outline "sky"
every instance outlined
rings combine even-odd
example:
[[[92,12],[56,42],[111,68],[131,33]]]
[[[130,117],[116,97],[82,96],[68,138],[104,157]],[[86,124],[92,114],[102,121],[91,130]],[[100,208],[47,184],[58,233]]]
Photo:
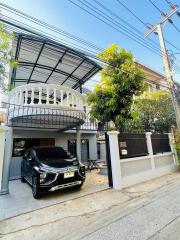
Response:
[[[162,58],[125,36],[114,29],[85,12],[73,4],[68,0],[1,0],[1,2],[46,22],[52,25],[60,28],[68,32],[95,44],[99,47],[104,48],[113,43],[117,43],[120,47],[132,52],[136,60],[150,67],[159,72],[164,73]],[[148,0],[119,0],[124,3],[141,19],[146,23],[153,24],[157,23],[162,18],[160,14]],[[146,27],[135,18],[115,0],[97,0],[100,2],[120,17],[135,27],[142,32],[142,36],[147,31]],[[179,48],[180,48],[180,31],[177,31],[169,22],[163,25],[164,37]],[[153,0],[156,5],[166,13],[170,12],[170,8],[165,0]],[[176,58],[176,64],[180,65],[180,54],[175,54],[179,51],[171,47],[172,46],[167,45],[168,50],[174,51]],[[173,15],[172,20],[180,30],[180,17]],[[159,47],[158,35],[152,34],[148,37],[156,42],[158,47]],[[180,83],[180,71],[174,74],[174,79]],[[77,3],[88,1],[92,4],[96,3],[92,0],[72,0]],[[98,80],[100,76],[96,75],[93,79]],[[180,3],[176,0],[175,3],[180,5]],[[94,85],[90,81],[89,86]]]

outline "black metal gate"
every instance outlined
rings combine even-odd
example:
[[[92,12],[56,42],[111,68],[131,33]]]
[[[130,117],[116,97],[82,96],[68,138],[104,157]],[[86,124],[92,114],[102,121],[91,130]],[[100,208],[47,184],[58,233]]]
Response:
[[[106,151],[106,160],[107,164],[108,176],[109,187],[113,187],[112,171],[111,160],[110,150],[109,141],[109,137],[107,133],[105,131],[105,135]]]

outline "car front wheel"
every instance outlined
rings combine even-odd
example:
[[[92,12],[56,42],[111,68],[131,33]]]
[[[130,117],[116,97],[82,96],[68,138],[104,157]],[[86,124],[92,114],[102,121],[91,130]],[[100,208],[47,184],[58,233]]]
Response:
[[[36,199],[40,197],[40,193],[39,188],[37,184],[37,178],[34,176],[32,179],[32,189],[33,197]]]

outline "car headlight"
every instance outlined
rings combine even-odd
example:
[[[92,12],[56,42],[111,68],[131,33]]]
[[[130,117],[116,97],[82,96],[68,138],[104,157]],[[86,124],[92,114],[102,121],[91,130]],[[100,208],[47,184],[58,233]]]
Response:
[[[46,180],[47,174],[47,173],[40,173],[40,183],[44,182],[45,178]]]
[[[80,167],[79,170],[79,174],[84,177],[85,175],[85,167],[83,166],[84,167]]]

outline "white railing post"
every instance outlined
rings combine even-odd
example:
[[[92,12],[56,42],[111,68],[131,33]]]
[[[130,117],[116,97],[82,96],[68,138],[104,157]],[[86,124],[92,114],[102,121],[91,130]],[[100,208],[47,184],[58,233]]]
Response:
[[[15,95],[15,99],[14,103],[17,104],[18,104],[18,92],[16,90]]]
[[[18,104],[21,105],[22,103],[22,89],[20,89],[19,94],[19,99]]]
[[[47,86],[46,91],[46,104],[49,104],[49,88]]]
[[[28,89],[26,87],[25,92],[25,104],[27,104],[28,100]]]
[[[63,90],[61,90],[60,93],[61,105],[63,104]]]
[[[39,87],[39,100],[38,104],[42,104],[42,87]]]
[[[174,164],[177,166],[178,164],[178,158],[177,153],[175,147],[175,141],[173,131],[171,132],[173,133],[168,133],[169,140],[169,144],[171,149],[171,151],[173,155]]]
[[[31,103],[33,106],[34,102],[34,88],[32,88],[31,91]]]
[[[147,132],[145,133],[146,137],[146,140],[148,153],[150,157],[151,163],[151,169],[154,170],[155,170],[155,164],[153,152],[152,142],[151,137],[152,133],[151,132]]]
[[[67,106],[69,106],[69,92],[66,92],[67,96]]]
[[[75,103],[77,109],[78,107],[78,98],[79,97],[75,96]]]
[[[56,105],[56,89],[54,87],[54,100],[53,104]]]
[[[119,151],[118,136],[119,132],[117,131],[112,131],[107,133],[109,136],[109,144],[110,148],[111,164],[112,170],[113,188],[116,189],[122,189],[122,182],[121,169],[120,158]]]

